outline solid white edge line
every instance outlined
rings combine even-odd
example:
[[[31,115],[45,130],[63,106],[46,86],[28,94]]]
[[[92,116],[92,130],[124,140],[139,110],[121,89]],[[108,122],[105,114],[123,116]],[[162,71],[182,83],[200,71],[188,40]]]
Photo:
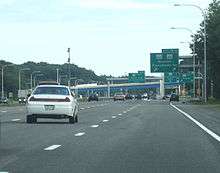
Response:
[[[79,137],[84,135],[85,133],[86,132],[82,132],[74,134],[74,136]]]
[[[171,103],[170,105],[184,115],[192,121],[203,130],[215,139],[220,142],[220,136],[219,136],[209,129],[199,122],[192,117],[187,113],[183,111]]]
[[[54,150],[61,146],[62,145],[54,145],[50,146],[44,149],[45,151],[49,151]]]
[[[1,172],[0,170],[0,173],[10,173],[8,172]]]

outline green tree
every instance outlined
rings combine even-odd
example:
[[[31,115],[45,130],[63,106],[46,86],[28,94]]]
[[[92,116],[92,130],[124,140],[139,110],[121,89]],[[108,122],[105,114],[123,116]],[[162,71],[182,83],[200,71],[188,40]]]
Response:
[[[213,1],[209,6],[207,10],[206,17],[207,15],[207,26],[206,24],[207,32],[207,84],[208,94],[210,97],[211,84],[211,80],[213,80],[214,84],[214,95],[216,98],[220,98],[220,67],[220,16],[220,1],[218,0],[213,0]],[[198,59],[196,59],[202,61],[202,66],[204,63],[204,58],[203,53],[204,49],[203,45],[204,41],[203,34],[204,36],[204,21],[202,21],[200,29],[194,36],[196,39],[196,51]]]

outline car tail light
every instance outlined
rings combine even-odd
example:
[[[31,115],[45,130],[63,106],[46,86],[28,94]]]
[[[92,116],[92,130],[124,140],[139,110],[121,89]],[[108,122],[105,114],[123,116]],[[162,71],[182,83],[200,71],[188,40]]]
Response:
[[[66,102],[70,102],[70,100],[67,96],[64,101]]]
[[[70,102],[71,100],[67,97],[64,99],[58,99],[44,98],[36,98],[33,96],[28,100],[30,101],[45,102]]]

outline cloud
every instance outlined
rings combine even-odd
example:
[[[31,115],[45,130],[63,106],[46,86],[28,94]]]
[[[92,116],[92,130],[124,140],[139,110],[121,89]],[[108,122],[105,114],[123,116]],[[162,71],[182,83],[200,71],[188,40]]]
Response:
[[[0,7],[11,6],[13,3],[14,5],[15,0],[0,0]]]
[[[169,4],[159,3],[146,3],[136,2],[125,0],[80,0],[80,7],[83,8],[101,9],[110,9],[108,10],[115,9],[119,9],[119,10],[123,9],[127,10],[128,9],[163,9],[171,6]]]
[[[194,4],[199,6],[204,9],[208,7],[208,5],[213,1],[211,0],[175,0],[177,1],[173,1],[173,4],[177,3],[184,4]]]

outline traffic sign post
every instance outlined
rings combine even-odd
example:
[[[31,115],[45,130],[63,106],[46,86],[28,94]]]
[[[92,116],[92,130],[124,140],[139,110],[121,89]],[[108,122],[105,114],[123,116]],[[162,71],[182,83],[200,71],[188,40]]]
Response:
[[[192,83],[193,83],[194,77],[193,72],[188,72],[186,73],[181,73],[179,77],[179,81],[181,84]]]
[[[163,48],[162,53],[152,53],[150,54],[151,62],[151,72],[154,73],[159,73],[174,72],[178,72],[178,65],[179,57],[179,53],[178,49],[164,49]]]
[[[129,83],[144,83],[145,81],[145,71],[138,71],[138,73],[129,73],[128,79]]]
[[[164,94],[164,83],[167,82],[178,82],[178,74],[179,56],[179,49],[162,49],[162,53],[152,53],[150,54],[151,68],[151,72],[154,73],[165,73],[163,76],[163,80],[160,81],[160,93],[163,98]]]
[[[177,73],[164,73],[165,81],[167,83],[178,83],[179,81],[179,74]]]

